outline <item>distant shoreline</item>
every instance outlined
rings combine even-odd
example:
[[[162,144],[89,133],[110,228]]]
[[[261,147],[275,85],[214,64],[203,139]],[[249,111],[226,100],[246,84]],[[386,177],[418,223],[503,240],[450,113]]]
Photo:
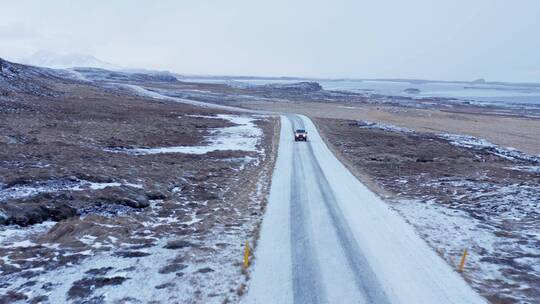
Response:
[[[327,91],[333,91],[359,94],[371,98],[383,97],[395,99],[405,98],[410,99],[434,99],[448,101],[453,103],[470,104],[481,106],[498,106],[504,108],[513,108],[524,109],[529,107],[533,109],[540,109],[540,84],[488,82],[438,81],[417,80],[383,79],[360,79],[356,80],[342,79],[333,79],[329,80],[319,79],[308,79],[288,77],[269,78],[247,77],[229,77],[207,76],[209,77],[179,78],[180,81],[220,83],[227,84],[233,82],[243,83],[249,85],[261,85],[277,83],[287,84],[305,81],[316,81]],[[409,89],[416,89],[420,92],[415,95],[405,92]],[[485,90],[487,96],[477,95],[480,90]],[[447,90],[450,94],[444,94],[436,89]],[[501,96],[501,92],[507,92],[511,96]],[[473,93],[467,94],[470,89]],[[527,89],[531,92],[522,92]],[[428,89],[422,86],[429,86]]]

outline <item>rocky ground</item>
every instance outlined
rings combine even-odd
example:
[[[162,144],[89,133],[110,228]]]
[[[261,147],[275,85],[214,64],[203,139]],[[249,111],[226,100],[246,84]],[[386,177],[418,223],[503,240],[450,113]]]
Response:
[[[264,208],[266,191],[271,174],[275,144],[276,118],[232,113],[167,101],[134,96],[75,78],[50,79],[43,71],[57,76],[54,71],[27,68],[2,62],[0,115],[0,303],[105,303],[210,303],[235,302],[242,294],[247,277],[242,272],[241,263],[245,241],[254,244]],[[204,152],[188,153],[167,152],[133,153],[129,151],[151,151],[171,147]],[[167,77],[139,76],[136,81],[175,81]],[[233,141],[235,149],[227,150],[227,140]],[[40,86],[20,85],[25,80]],[[234,121],[246,122],[239,127]]]
[[[417,228],[419,234],[452,266],[456,266],[464,249],[469,249],[469,256],[463,276],[483,295],[493,303],[534,303],[540,299],[540,236],[538,228],[540,224],[540,158],[500,147],[470,136],[417,132],[404,128],[372,122],[328,119],[315,119],[316,123],[327,141],[344,162],[367,184],[391,203],[392,207]]]

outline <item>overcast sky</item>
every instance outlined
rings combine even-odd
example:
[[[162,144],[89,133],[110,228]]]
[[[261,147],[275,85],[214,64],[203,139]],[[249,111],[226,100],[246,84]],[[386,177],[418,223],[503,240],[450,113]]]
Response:
[[[0,0],[0,57],[15,60],[39,50],[45,50],[63,53],[77,52],[94,55],[100,59],[120,66],[162,69],[189,74],[263,75],[272,76],[421,78],[449,80],[471,80],[477,78],[492,80],[540,82],[540,1],[536,0],[393,0],[372,1],[356,0],[198,0],[122,1],[100,0],[86,1],[52,0],[19,1]]]

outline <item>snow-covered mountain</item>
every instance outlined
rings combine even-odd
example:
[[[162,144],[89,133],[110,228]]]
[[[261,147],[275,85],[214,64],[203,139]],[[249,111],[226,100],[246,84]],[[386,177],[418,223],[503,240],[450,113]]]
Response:
[[[102,61],[91,55],[74,53],[60,54],[52,52],[40,50],[33,54],[20,60],[21,63],[36,66],[55,68],[89,67],[106,69],[111,70],[119,69],[119,67],[109,63]]]

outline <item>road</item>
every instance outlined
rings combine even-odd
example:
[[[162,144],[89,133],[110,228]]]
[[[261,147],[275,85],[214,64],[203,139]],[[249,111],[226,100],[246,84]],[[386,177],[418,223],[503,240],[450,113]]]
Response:
[[[307,117],[298,115],[281,116],[281,134],[277,161],[273,176],[268,206],[263,223],[247,294],[244,303],[421,303],[485,303],[446,262],[441,259],[415,232],[413,228],[353,176],[336,158],[323,142],[314,125]],[[293,129],[306,129],[308,133],[308,142],[294,142]]]

